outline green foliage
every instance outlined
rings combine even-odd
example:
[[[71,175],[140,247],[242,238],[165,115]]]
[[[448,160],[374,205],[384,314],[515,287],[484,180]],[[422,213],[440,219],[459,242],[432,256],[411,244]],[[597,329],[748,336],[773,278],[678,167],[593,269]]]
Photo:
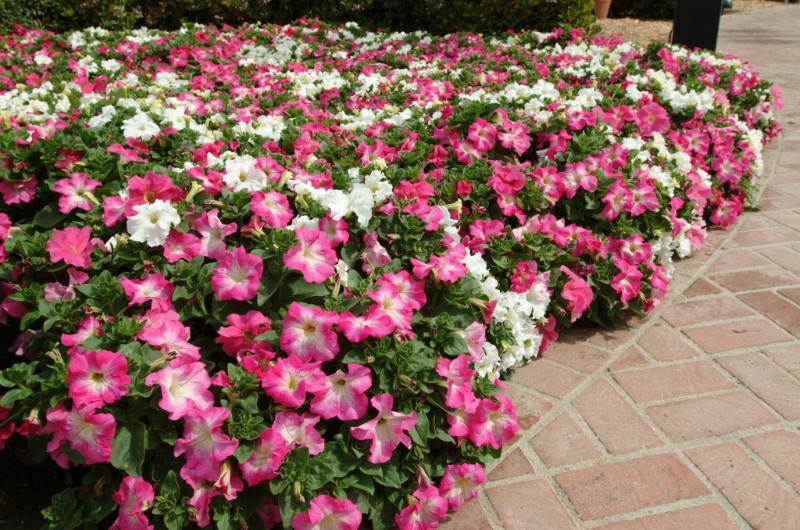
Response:
[[[610,16],[615,18],[626,17],[632,17],[642,19],[648,19],[671,20],[674,15],[676,0],[613,0],[610,10]]]
[[[92,26],[114,29],[130,29],[143,25],[154,28],[175,29],[185,22],[239,25],[246,22],[265,22],[286,23],[304,17],[316,17],[337,22],[354,21],[366,27],[406,31],[423,30],[441,33],[461,31],[500,32],[510,29],[528,29],[549,30],[556,26],[587,27],[593,22],[593,0],[520,0],[513,2],[501,0],[379,0],[175,0],[168,2],[154,2],[147,0],[68,0],[61,2],[50,0],[0,0],[0,29],[8,30],[15,24],[26,26],[39,26],[57,31],[64,31]]]

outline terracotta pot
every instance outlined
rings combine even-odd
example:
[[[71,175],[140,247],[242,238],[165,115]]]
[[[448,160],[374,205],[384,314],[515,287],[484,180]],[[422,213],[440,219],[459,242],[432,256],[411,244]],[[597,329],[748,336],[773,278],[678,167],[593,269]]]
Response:
[[[595,12],[596,18],[602,20],[607,18],[609,10],[611,4],[611,0],[595,0]]]

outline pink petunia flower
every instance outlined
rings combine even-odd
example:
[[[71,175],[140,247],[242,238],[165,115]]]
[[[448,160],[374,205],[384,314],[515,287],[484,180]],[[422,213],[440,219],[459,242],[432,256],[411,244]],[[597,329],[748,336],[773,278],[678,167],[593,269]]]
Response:
[[[298,414],[293,412],[279,412],[276,413],[272,428],[279,432],[286,442],[289,450],[299,446],[307,447],[310,455],[317,455],[324,451],[325,441],[314,426],[320,421],[320,417],[309,413]]]
[[[237,227],[235,223],[223,224],[218,217],[218,209],[213,209],[208,211],[204,211],[193,223],[193,229],[200,233],[199,250],[200,255],[214,259],[219,259],[225,257],[227,247],[224,238],[236,232]]]
[[[661,205],[656,194],[655,187],[645,179],[637,184],[631,192],[629,204],[626,205],[625,209],[630,215],[635,217],[641,215],[647,211],[658,211]]]
[[[54,229],[53,234],[47,242],[46,247],[50,255],[50,259],[54,263],[61,261],[79,268],[88,268],[92,265],[91,256],[93,245],[90,240],[92,231],[91,227],[87,226],[81,229],[74,227],[68,227],[62,230]]]
[[[472,360],[476,362],[483,358],[484,354],[483,347],[486,341],[486,326],[477,321],[475,321],[459,334],[466,342],[468,352]]]
[[[605,219],[609,221],[613,221],[624,211],[630,210],[633,199],[632,192],[622,182],[614,182],[610,187],[606,195],[600,200],[606,205],[600,215]]]
[[[368,407],[368,401],[366,394],[372,384],[371,372],[369,368],[356,364],[347,364],[347,373],[340,370],[329,376],[321,375],[309,385],[310,392],[315,395],[310,404],[310,411],[327,420],[336,417],[343,421],[355,420],[364,416]]]
[[[76,294],[73,286],[85,283],[89,278],[89,274],[70,267],[67,271],[69,282],[66,286],[60,283],[56,282],[46,284],[44,288],[44,299],[51,302],[64,301],[71,301],[75,299]]]
[[[109,530],[152,530],[153,526],[149,524],[147,518],[142,512],[149,508],[155,497],[154,489],[152,485],[140,477],[125,476],[122,481],[119,488],[114,494],[112,498],[120,507],[118,517],[112,525]]]
[[[425,293],[425,282],[412,278],[408,271],[404,270],[397,273],[385,273],[375,282],[380,286],[392,285],[397,288],[397,295],[402,301],[407,306],[414,310],[419,310],[427,303],[427,297]]]
[[[531,144],[530,131],[528,127],[523,124],[509,120],[504,120],[502,124],[502,129],[497,136],[500,141],[501,145],[505,148],[514,150],[520,157],[530,148]]]
[[[620,296],[620,300],[624,306],[631,300],[637,297],[641,290],[641,280],[643,276],[637,265],[633,265],[622,259],[616,259],[613,264],[621,271],[611,280],[611,286]]]
[[[102,203],[104,224],[108,227],[112,227],[125,217],[125,211],[127,199],[127,195],[122,196],[116,195],[112,195],[104,198]]]
[[[28,179],[20,181],[0,181],[0,192],[5,203],[9,205],[13,204],[26,203],[32,201],[36,195],[36,188],[38,181],[35,176]]]
[[[203,528],[207,526],[211,523],[211,502],[214,498],[223,495],[214,485],[214,481],[198,479],[193,485],[193,495],[186,503],[194,509],[191,515],[191,520],[195,522],[199,528]]]
[[[172,228],[163,244],[164,249],[163,253],[166,260],[170,263],[175,263],[183,259],[189,261],[200,255],[200,238],[192,234],[181,232]]]
[[[252,212],[263,219],[266,224],[271,228],[285,228],[293,218],[294,214],[289,204],[288,198],[284,194],[274,191],[257,191],[251,195],[250,207]]]
[[[214,269],[211,280],[211,287],[219,300],[234,300],[247,301],[253,298],[258,291],[263,271],[263,261],[257,256],[247,253],[244,247],[237,247],[232,251],[227,252]]]
[[[226,354],[236,357],[247,352],[259,353],[273,350],[271,344],[265,341],[256,341],[254,338],[271,330],[271,320],[258,311],[252,310],[243,315],[230,314],[225,318],[229,325],[219,328],[215,343],[220,344]]]
[[[173,180],[167,175],[151,172],[147,172],[144,178],[137,176],[131,177],[128,182],[128,197],[125,214],[130,217],[137,211],[136,206],[151,204],[155,204],[158,200],[167,203],[179,203],[184,197],[184,192],[176,186]]]
[[[479,486],[487,481],[486,476],[481,465],[477,464],[464,463],[462,464],[451,464],[446,467],[439,487],[440,495],[446,499],[451,509],[457,510],[466,502],[478,496]]]
[[[124,354],[102,350],[100,351],[87,351],[73,355],[70,359],[65,380],[68,385],[68,393],[74,403],[82,407],[89,407],[96,408],[105,403],[112,403],[120,398],[128,392],[127,386],[131,380],[127,373],[128,364]]]
[[[211,381],[205,366],[202,362],[191,362],[177,365],[172,363],[159,371],[148,375],[145,381],[146,386],[160,385],[162,396],[158,405],[164,410],[170,413],[169,418],[174,421],[180,419],[194,410],[205,410],[212,407],[214,399],[210,391]]]
[[[385,248],[380,243],[377,233],[367,234],[363,235],[363,240],[365,249],[360,258],[364,261],[364,266],[365,272],[369,273],[377,267],[384,266],[391,262],[391,257]]]
[[[332,247],[336,248],[339,244],[348,242],[350,235],[349,224],[343,219],[334,220],[329,214],[324,217],[319,219],[318,225],[318,229],[326,235],[330,242]]]
[[[445,404],[449,407],[458,408],[464,405],[473,396],[472,383],[475,371],[470,369],[469,365],[472,361],[471,357],[467,355],[461,355],[452,360],[445,357],[440,358],[436,368],[436,373],[446,379],[447,389],[445,400]]]
[[[511,284],[510,290],[517,293],[525,293],[535,283],[538,270],[538,265],[536,261],[531,260],[517,262],[515,266],[515,270],[510,280]]]
[[[338,328],[350,342],[355,343],[361,342],[371,337],[378,338],[384,337],[390,334],[396,327],[389,316],[385,313],[376,305],[371,305],[365,314],[357,316],[349,311],[343,312],[340,316],[338,324]]]
[[[64,346],[72,347],[80,344],[89,338],[95,336],[103,336],[103,326],[101,322],[93,316],[89,315],[82,320],[79,324],[76,333],[72,334],[61,334],[61,341]]]
[[[303,404],[312,381],[323,375],[318,362],[307,362],[296,356],[285,359],[278,359],[266,372],[262,378],[261,384],[267,395],[280,404],[292,408],[296,408]]]
[[[652,246],[638,234],[634,234],[624,239],[619,240],[618,245],[618,253],[621,258],[634,265],[641,263],[648,260],[652,257]]]
[[[497,129],[491,124],[485,120],[478,118],[468,128],[467,138],[476,150],[483,153],[490,151],[494,146],[497,136]]]
[[[190,343],[191,329],[176,319],[169,318],[162,321],[157,321],[153,317],[154,313],[151,311],[144,328],[138,333],[137,338],[144,341],[153,348],[162,350],[165,355],[175,358],[175,362],[179,364],[200,360],[200,351],[198,347]]]
[[[563,264],[559,269],[570,278],[564,285],[561,292],[561,297],[568,301],[567,309],[571,314],[571,322],[574,322],[589,308],[594,297],[594,293],[588,283]]]
[[[251,487],[266,480],[270,480],[277,477],[280,466],[289,451],[288,445],[281,434],[272,428],[266,428],[259,436],[255,443],[253,451],[246,461],[240,465],[243,478]]]
[[[295,356],[302,360],[328,361],[334,358],[339,352],[338,336],[332,327],[338,323],[338,314],[318,307],[302,305],[296,302],[292,302],[287,311],[280,338],[280,348],[290,356]]]
[[[416,411],[404,414],[391,410],[394,402],[393,397],[389,394],[375,395],[371,400],[372,406],[378,411],[378,415],[371,420],[359,426],[351,427],[351,435],[358,440],[371,440],[370,453],[367,458],[369,462],[377,464],[384,463],[390,460],[393,452],[398,445],[402,444],[410,449],[411,440],[404,431],[409,431],[414,428],[417,420]]]
[[[117,154],[119,155],[121,159],[127,162],[132,162],[145,163],[148,161],[140,156],[140,152],[139,150],[127,148],[122,145],[118,143],[114,143],[107,148],[107,152]]]
[[[493,399],[480,399],[475,412],[471,415],[469,427],[469,436],[471,441],[480,447],[489,446],[498,450],[502,445],[513,437],[519,429],[516,412],[513,404],[509,398],[503,394],[496,394]]]
[[[414,302],[410,302],[401,295],[397,286],[392,284],[388,284],[381,285],[379,289],[365,293],[376,305],[382,314],[387,315],[397,329],[410,332],[414,308]]]
[[[324,529],[349,530],[358,530],[362,518],[362,514],[354,503],[346,499],[335,498],[322,494],[311,500],[309,510],[295,516],[291,522],[293,530],[320,530]]]
[[[645,138],[651,137],[655,133],[666,133],[670,128],[672,123],[666,110],[658,103],[652,102],[640,107],[636,114],[636,120],[641,135]]]
[[[173,309],[172,297],[176,287],[168,281],[162,273],[155,272],[150,274],[143,279],[139,280],[130,279],[123,276],[120,281],[124,291],[129,300],[128,305],[142,304],[150,301],[152,307],[156,308],[162,311]]]
[[[94,409],[75,407],[69,412],[62,401],[49,409],[46,414],[47,422],[41,433],[54,435],[47,446],[47,450],[58,465],[64,468],[69,468],[69,458],[62,452],[65,445],[68,441],[71,448],[83,456],[87,465],[106,462],[110,462],[112,449],[111,444],[116,428],[116,422],[113,414],[101,413],[95,413]]]
[[[299,242],[283,255],[283,261],[287,268],[296,270],[302,273],[305,280],[310,283],[323,283],[335,273],[334,267],[338,260],[335,250],[331,247],[331,242],[323,232],[307,228],[297,228],[295,232]]]
[[[446,519],[448,508],[448,500],[441,496],[438,489],[434,486],[428,486],[416,490],[413,495],[418,501],[408,505],[395,516],[395,522],[400,530],[432,530],[438,527],[440,523]]]
[[[744,210],[744,208],[741,200],[727,200],[720,198],[715,204],[709,218],[711,222],[723,228],[730,227]]]
[[[94,191],[102,182],[92,179],[85,173],[75,173],[71,177],[58,180],[54,186],[54,191],[63,195],[58,199],[59,209],[62,213],[69,213],[76,208],[86,211],[91,210],[95,205],[92,200]]]
[[[238,446],[238,442],[222,432],[223,423],[232,413],[224,407],[211,407],[204,409],[194,408],[189,410],[184,417],[185,425],[182,437],[176,440],[174,450],[174,456],[186,455],[187,465],[192,467],[192,476],[215,482],[219,477],[222,462],[233,454]]]

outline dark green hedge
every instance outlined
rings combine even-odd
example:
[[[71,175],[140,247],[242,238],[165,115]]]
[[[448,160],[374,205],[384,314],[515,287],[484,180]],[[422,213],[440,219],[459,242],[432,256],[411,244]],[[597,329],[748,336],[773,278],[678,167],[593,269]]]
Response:
[[[498,32],[510,29],[533,29],[548,30],[559,25],[588,28],[593,22],[593,0],[176,0],[168,1],[146,0],[0,0],[0,29],[9,29],[15,24],[40,27],[60,31],[96,26],[112,29],[128,29],[144,25],[155,28],[174,29],[184,22],[190,22],[237,25],[246,22],[267,22],[286,23],[302,17],[317,17],[331,21],[354,21],[367,27],[409,31],[418,29],[441,33],[459,31]]]
[[[676,0],[612,0],[610,11],[611,18],[631,17],[641,19],[650,19],[673,20]]]

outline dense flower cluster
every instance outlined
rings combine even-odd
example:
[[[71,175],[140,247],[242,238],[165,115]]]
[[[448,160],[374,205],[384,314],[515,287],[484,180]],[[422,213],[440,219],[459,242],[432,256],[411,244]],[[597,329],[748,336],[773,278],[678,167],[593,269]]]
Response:
[[[23,30],[3,38],[0,65],[0,317],[11,360],[0,374],[0,448],[15,431],[30,440],[30,449],[64,467],[91,465],[83,481],[97,494],[79,504],[70,490],[56,497],[48,516],[55,525],[107,523],[121,530],[195,524],[235,529],[257,521],[295,528],[432,528],[474,495],[485,478],[482,467],[520,428],[500,376],[543,352],[562,328],[582,319],[608,325],[627,312],[641,314],[659,304],[669,283],[673,255],[686,256],[702,245],[707,223],[728,227],[742,211],[761,169],[761,146],[779,130],[774,118],[778,97],[751,67],[734,58],[659,46],[644,50],[614,39],[531,33],[496,36],[367,33],[353,24],[337,27],[307,24],[220,30],[196,26],[170,34],[144,29],[125,34],[92,29],[61,36]]]

